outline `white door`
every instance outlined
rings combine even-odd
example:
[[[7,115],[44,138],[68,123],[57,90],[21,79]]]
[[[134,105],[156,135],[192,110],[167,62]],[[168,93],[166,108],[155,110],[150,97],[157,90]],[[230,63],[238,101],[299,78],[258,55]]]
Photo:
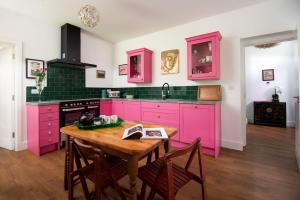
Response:
[[[13,116],[13,102],[12,98],[14,87],[14,73],[13,66],[14,68],[13,61],[14,63],[13,54],[14,49],[12,44],[4,43],[0,43],[0,95],[0,147],[12,150],[14,149],[13,126],[14,117]]]
[[[296,133],[295,141],[296,145],[296,155],[298,163],[299,170],[300,172],[300,117],[300,113],[299,96],[296,100]],[[297,32],[298,38],[298,51],[299,57],[298,61],[299,65],[300,65],[300,23],[298,26]],[[299,67],[299,84],[300,82],[300,66]],[[300,86],[299,89],[300,90]],[[300,95],[300,91],[299,92]]]

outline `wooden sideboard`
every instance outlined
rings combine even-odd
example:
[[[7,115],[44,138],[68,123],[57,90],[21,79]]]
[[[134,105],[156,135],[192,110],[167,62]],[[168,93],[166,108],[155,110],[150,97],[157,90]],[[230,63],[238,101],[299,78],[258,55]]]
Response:
[[[269,102],[263,101],[261,102],[254,102],[254,124],[270,126],[282,127],[286,127],[286,103],[284,102]]]

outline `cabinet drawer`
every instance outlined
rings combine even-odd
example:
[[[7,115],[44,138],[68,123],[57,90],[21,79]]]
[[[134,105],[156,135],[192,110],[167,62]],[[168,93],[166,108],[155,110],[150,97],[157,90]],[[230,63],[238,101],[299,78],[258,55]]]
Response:
[[[150,122],[165,125],[169,125],[178,126],[179,122],[179,114],[178,112],[166,111],[163,112],[158,110],[148,109],[143,109],[142,112],[142,121]]]
[[[48,112],[50,113],[44,113],[39,115],[39,118],[40,122],[45,121],[49,121],[58,120],[59,118],[59,113],[57,112],[50,112],[52,113]]]
[[[46,113],[59,112],[59,106],[57,105],[46,105],[44,106],[39,106],[39,113]]]
[[[55,128],[59,129],[59,122],[58,120],[54,120],[52,121],[41,121],[40,124],[40,130],[46,129]]]
[[[179,110],[179,104],[175,103],[169,103],[153,102],[141,102],[142,109],[143,108],[160,109],[172,110],[177,111]]]
[[[44,146],[56,143],[60,142],[59,141],[59,136],[58,134],[54,134],[52,135],[48,135],[41,137],[40,138],[40,145],[41,147]]]
[[[57,126],[50,126],[52,127],[48,127],[46,128],[40,129],[39,133],[40,137],[42,137],[54,135],[58,135],[60,134],[59,131],[59,127]]]

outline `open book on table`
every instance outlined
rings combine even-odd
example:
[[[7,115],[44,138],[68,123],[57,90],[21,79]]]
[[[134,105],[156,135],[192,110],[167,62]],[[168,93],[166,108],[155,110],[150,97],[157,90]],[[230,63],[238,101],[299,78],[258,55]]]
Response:
[[[129,128],[125,129],[122,139],[139,139],[137,138],[144,139],[168,139],[168,137],[164,128],[144,128],[142,124],[138,124]]]

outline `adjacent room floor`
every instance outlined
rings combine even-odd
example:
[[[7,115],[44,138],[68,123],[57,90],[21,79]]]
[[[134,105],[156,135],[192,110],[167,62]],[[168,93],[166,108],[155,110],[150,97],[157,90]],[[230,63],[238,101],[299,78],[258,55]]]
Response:
[[[241,200],[265,200],[269,199],[276,200],[300,200],[300,174],[298,173],[294,150],[294,129],[275,128],[262,126],[248,125],[247,146],[243,152],[225,149],[222,149],[221,156],[217,159],[209,157],[205,157],[208,188],[208,196],[210,200],[232,200],[236,199]],[[64,150],[47,154],[41,157],[37,157],[27,151],[15,152],[0,149],[0,200],[14,200],[20,199],[27,200],[67,199],[67,193],[63,189]],[[177,199],[199,199],[200,193],[199,185],[195,183],[190,183],[178,193]],[[84,199],[82,193],[80,186],[78,185],[75,192],[76,199]],[[193,172],[197,170],[195,160],[192,167]],[[180,158],[175,161],[183,164],[184,158]],[[121,181],[124,186],[127,182],[127,177]],[[114,193],[113,190],[109,189],[107,195]],[[155,199],[160,199],[157,195]]]

